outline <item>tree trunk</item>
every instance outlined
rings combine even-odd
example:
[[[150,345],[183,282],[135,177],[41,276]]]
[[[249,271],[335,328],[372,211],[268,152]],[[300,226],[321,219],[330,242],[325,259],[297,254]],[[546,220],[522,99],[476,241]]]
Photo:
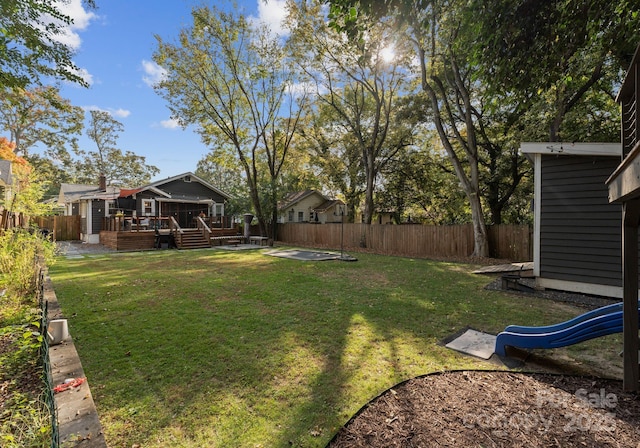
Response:
[[[474,247],[473,256],[482,257],[489,257],[487,232],[479,192],[479,182],[477,148],[473,123],[469,116],[470,111],[468,93],[457,78],[454,86],[457,90],[458,97],[464,97],[468,107],[464,112],[467,116],[464,123],[465,127],[466,139],[457,128],[458,124],[448,101],[444,85],[434,74],[428,79],[424,49],[419,49],[421,60],[422,89],[429,95],[433,111],[435,125],[442,143],[451,161],[457,176],[470,203],[474,233]],[[445,118],[456,136],[457,141],[463,147],[469,167],[470,175],[467,174],[444,125]],[[436,89],[441,92],[442,98],[442,106],[441,106]],[[455,75],[456,65],[451,64]]]
[[[365,168],[365,173],[366,183],[364,204],[363,217],[363,223],[367,224],[371,224],[373,216],[374,208],[373,193],[376,174],[375,170],[374,149],[372,148],[362,148],[363,152],[362,156],[363,160],[363,165]]]
[[[482,210],[480,199],[478,193],[473,193],[468,195],[472,212],[472,217],[474,232],[474,250],[472,256],[477,257],[489,257],[489,246],[487,229]]]

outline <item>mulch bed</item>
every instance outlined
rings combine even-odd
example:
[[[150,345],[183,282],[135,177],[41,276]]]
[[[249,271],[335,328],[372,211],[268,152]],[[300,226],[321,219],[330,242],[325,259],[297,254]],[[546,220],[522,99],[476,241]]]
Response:
[[[488,371],[463,371],[434,374],[409,380],[387,391],[369,403],[341,429],[328,446],[332,448],[351,447],[551,447],[639,447],[640,443],[640,400],[637,395],[623,392],[621,381],[586,377],[537,373],[532,374]]]

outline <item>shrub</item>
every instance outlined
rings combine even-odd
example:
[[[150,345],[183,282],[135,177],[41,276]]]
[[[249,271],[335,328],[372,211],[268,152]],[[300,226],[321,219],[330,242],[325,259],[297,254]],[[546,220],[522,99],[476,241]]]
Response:
[[[50,447],[52,438],[51,412],[46,402],[45,395],[49,386],[46,384],[41,352],[44,333],[41,328],[41,311],[38,307],[38,282],[40,267],[53,262],[55,250],[55,245],[39,233],[21,229],[12,229],[0,235],[0,447]]]
[[[10,229],[0,235],[0,288],[5,289],[4,297],[17,298],[24,304],[32,302],[36,292],[37,280],[39,272],[37,266],[52,263],[54,259],[55,245],[38,232],[33,232],[23,229]],[[37,262],[42,257],[42,263]]]

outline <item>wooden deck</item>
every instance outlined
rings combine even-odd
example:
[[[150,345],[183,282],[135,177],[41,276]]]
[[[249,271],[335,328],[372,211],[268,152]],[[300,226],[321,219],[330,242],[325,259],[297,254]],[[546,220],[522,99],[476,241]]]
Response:
[[[154,248],[155,240],[155,230],[147,230],[145,231],[137,231],[133,232],[129,231],[100,231],[100,241],[102,245],[118,251],[135,250],[149,250]]]

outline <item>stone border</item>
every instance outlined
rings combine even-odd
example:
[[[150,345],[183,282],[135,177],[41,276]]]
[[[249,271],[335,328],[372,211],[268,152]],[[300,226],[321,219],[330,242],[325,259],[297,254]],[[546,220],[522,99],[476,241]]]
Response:
[[[106,443],[93,398],[87,380],[80,386],[55,394],[54,399],[57,412],[58,430],[61,448],[75,447],[108,448]],[[71,335],[66,341],[49,347],[49,356],[53,386],[60,384],[71,378],[84,378],[85,374]],[[44,298],[48,303],[48,320],[64,318],[57,299],[50,277],[46,276],[44,283]]]

